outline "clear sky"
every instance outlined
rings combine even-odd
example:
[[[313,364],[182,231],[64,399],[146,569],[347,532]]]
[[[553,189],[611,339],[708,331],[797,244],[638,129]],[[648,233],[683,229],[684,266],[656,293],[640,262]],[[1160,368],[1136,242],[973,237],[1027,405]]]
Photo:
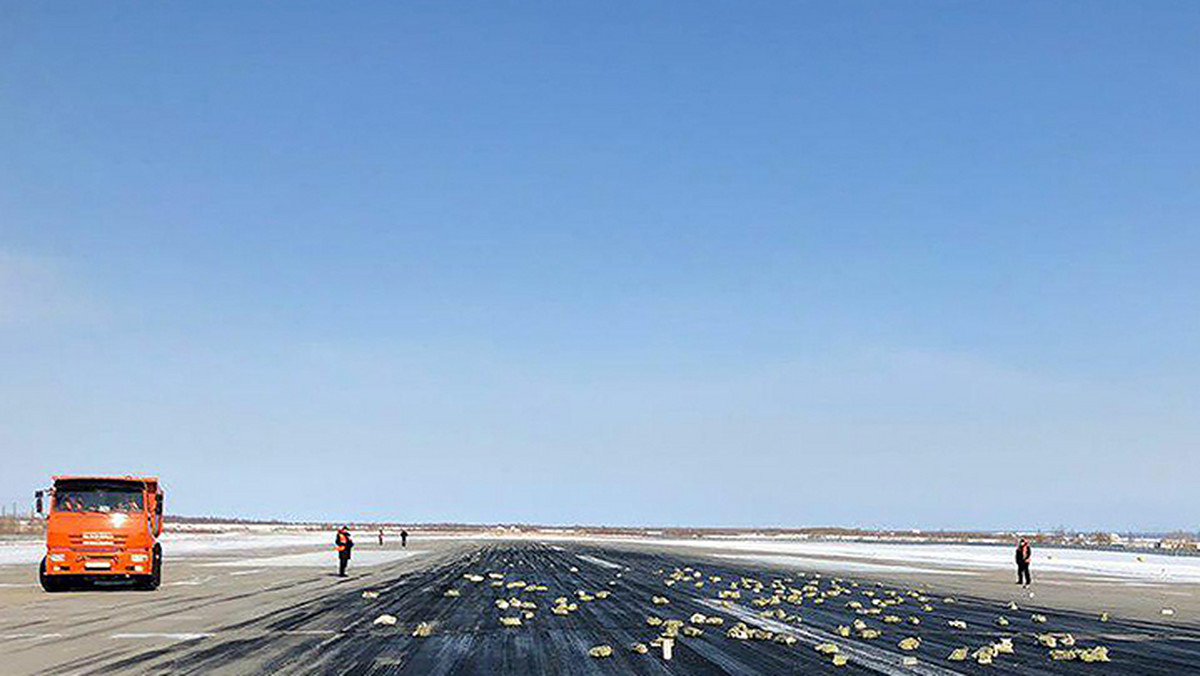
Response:
[[[172,512],[256,517],[558,523],[1155,529],[1200,526],[1200,2],[1172,2],[241,2],[6,2],[0,5],[0,501],[24,500],[53,473],[151,472],[163,475]]]

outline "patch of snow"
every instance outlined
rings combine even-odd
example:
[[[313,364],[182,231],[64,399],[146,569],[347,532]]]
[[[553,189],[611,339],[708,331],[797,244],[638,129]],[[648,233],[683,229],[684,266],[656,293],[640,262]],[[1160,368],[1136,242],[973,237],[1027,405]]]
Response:
[[[333,550],[334,531],[264,531],[248,532],[243,530],[224,533],[183,533],[165,532],[159,540],[162,546],[165,560],[169,561],[179,559],[269,549],[281,549],[317,546]],[[0,565],[36,565],[45,554],[44,540],[31,538],[27,539],[0,541]],[[422,536],[421,540],[446,540],[463,539],[464,536],[433,535]],[[357,535],[364,542],[372,542],[368,532]],[[355,553],[355,559],[369,552],[359,551]]]
[[[37,564],[45,554],[45,543],[39,539],[29,541],[8,541],[0,542],[0,565]]]
[[[1015,569],[1014,548],[1000,546],[903,544],[811,541],[798,542],[758,541],[654,540],[649,542],[662,546],[792,555],[856,559],[863,562],[903,565],[922,564],[944,568],[986,570]],[[1181,557],[1108,551],[1042,548],[1034,548],[1033,567],[1035,574],[1040,571],[1166,583],[1200,583],[1200,557]]]
[[[948,568],[921,567],[893,564],[864,562],[849,560],[840,560],[788,555],[752,554],[721,554],[718,558],[751,561],[785,567],[794,567],[832,572],[858,572],[911,573],[949,575],[975,575],[979,573]]]
[[[337,555],[331,546],[328,551],[321,551],[263,557],[250,557],[243,559],[202,564],[208,567],[237,567],[252,568],[275,567],[328,567],[332,568],[337,566]],[[424,553],[418,550],[366,550],[352,554],[350,566],[374,566],[408,558]]]

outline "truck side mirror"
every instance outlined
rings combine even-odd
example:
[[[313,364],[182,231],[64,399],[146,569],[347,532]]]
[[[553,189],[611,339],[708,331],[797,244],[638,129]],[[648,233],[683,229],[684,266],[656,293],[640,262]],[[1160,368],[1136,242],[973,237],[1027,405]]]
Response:
[[[40,516],[44,514],[44,491],[40,490],[35,492],[36,510],[37,514]]]
[[[164,509],[163,502],[163,495],[159,494],[156,498],[156,502],[155,511],[157,516],[162,517]]]

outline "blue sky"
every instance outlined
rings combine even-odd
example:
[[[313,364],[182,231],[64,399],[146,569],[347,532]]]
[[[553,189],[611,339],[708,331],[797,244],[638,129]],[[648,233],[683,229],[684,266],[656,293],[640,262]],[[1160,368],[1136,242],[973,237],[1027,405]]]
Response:
[[[40,3],[0,5],[0,499],[22,499],[54,472],[159,472],[176,512],[291,518],[558,523],[1155,529],[1200,527],[1200,265],[1200,5],[1190,2],[758,2]]]

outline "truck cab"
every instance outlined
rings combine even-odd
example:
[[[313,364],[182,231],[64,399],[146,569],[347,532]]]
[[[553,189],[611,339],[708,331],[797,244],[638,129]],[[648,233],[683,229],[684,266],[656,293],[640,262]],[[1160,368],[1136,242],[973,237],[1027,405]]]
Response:
[[[162,570],[162,551],[158,539],[162,533],[163,493],[157,477],[109,476],[55,476],[52,490],[35,493],[40,513],[48,497],[46,555],[42,560],[39,578],[45,591],[58,591],[76,583],[106,580],[129,580],[141,589],[154,590],[160,585]]]

